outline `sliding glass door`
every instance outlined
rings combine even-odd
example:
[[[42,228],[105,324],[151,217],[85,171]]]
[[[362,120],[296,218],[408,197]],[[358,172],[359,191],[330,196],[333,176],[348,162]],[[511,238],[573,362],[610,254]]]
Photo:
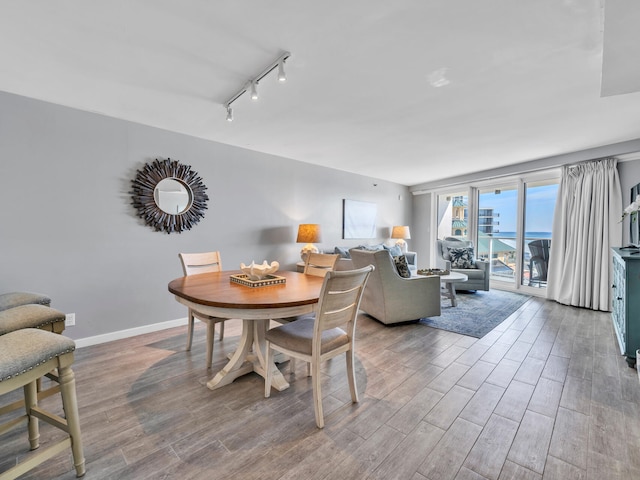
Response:
[[[546,288],[552,226],[560,172],[551,171],[528,176],[484,182],[457,187],[437,194],[437,239],[451,237],[472,240],[476,246],[476,256],[490,261],[491,286],[506,289],[522,289],[531,293],[540,292]]]
[[[522,253],[522,265],[521,284],[529,287],[546,288],[548,264],[551,241],[553,217],[558,187],[557,179],[544,181],[526,182],[524,186],[524,235]]]
[[[558,184],[558,178],[529,181],[522,179],[510,184],[497,184],[478,188],[478,201],[477,238],[479,256],[490,260],[491,278],[492,286],[509,289],[513,288],[526,290],[530,287],[545,289],[547,284],[547,275],[553,220]]]
[[[477,249],[479,257],[490,261],[491,282],[514,284],[517,270],[518,192],[518,184],[497,185],[478,189]]]

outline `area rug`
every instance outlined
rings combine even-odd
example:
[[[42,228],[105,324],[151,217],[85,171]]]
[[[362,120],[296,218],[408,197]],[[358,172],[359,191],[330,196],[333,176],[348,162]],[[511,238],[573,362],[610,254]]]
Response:
[[[441,316],[420,319],[420,323],[437,328],[478,338],[482,337],[503,321],[515,311],[530,298],[529,296],[500,290],[490,290],[492,291],[457,292],[457,307],[451,307],[448,299],[442,299]]]

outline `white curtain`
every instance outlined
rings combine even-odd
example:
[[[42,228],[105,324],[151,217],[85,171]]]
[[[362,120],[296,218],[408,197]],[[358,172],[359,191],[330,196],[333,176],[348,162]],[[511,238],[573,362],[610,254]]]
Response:
[[[563,304],[605,311],[609,311],[611,303],[611,247],[620,245],[622,228],[619,223],[622,212],[621,190],[617,168],[617,158],[606,158],[563,167],[561,182],[558,191],[554,217],[548,276],[547,297]]]

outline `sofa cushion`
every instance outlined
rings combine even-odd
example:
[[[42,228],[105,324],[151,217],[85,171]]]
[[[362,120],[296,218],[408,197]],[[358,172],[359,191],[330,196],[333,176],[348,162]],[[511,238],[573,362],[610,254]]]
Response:
[[[469,281],[483,281],[485,276],[485,271],[475,268],[469,269],[453,269],[451,270],[467,275]],[[463,287],[462,283],[456,286],[462,289]],[[465,283],[467,282],[462,282]]]
[[[410,272],[406,257],[403,255],[399,255],[393,257],[395,267],[397,272],[401,277],[406,278],[411,278],[411,272]]]
[[[384,250],[388,250],[392,257],[403,255],[402,249],[399,246],[395,245],[391,246],[383,245]]]
[[[362,249],[368,251],[377,251],[384,250],[384,245],[382,244],[377,244],[373,245],[363,245],[356,248]]]
[[[473,247],[469,247],[457,248],[447,247],[448,253],[451,263],[451,268],[467,269],[476,268],[475,264]]]

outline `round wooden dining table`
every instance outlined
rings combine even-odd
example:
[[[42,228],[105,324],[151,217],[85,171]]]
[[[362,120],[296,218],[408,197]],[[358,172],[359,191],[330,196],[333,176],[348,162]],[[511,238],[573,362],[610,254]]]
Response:
[[[289,384],[274,364],[267,366],[265,362],[265,336],[270,320],[297,316],[315,312],[323,282],[323,277],[307,275],[297,272],[279,271],[275,274],[286,279],[286,283],[259,287],[251,287],[232,282],[231,275],[243,273],[240,271],[213,272],[176,278],[169,283],[168,289],[175,297],[178,302],[202,314],[227,319],[237,318],[242,319],[242,332],[238,346],[223,369],[218,372],[207,384],[208,389],[213,390],[230,383],[237,378],[253,371],[265,378],[267,368],[273,369],[274,374],[272,386],[280,391],[288,388]]]

